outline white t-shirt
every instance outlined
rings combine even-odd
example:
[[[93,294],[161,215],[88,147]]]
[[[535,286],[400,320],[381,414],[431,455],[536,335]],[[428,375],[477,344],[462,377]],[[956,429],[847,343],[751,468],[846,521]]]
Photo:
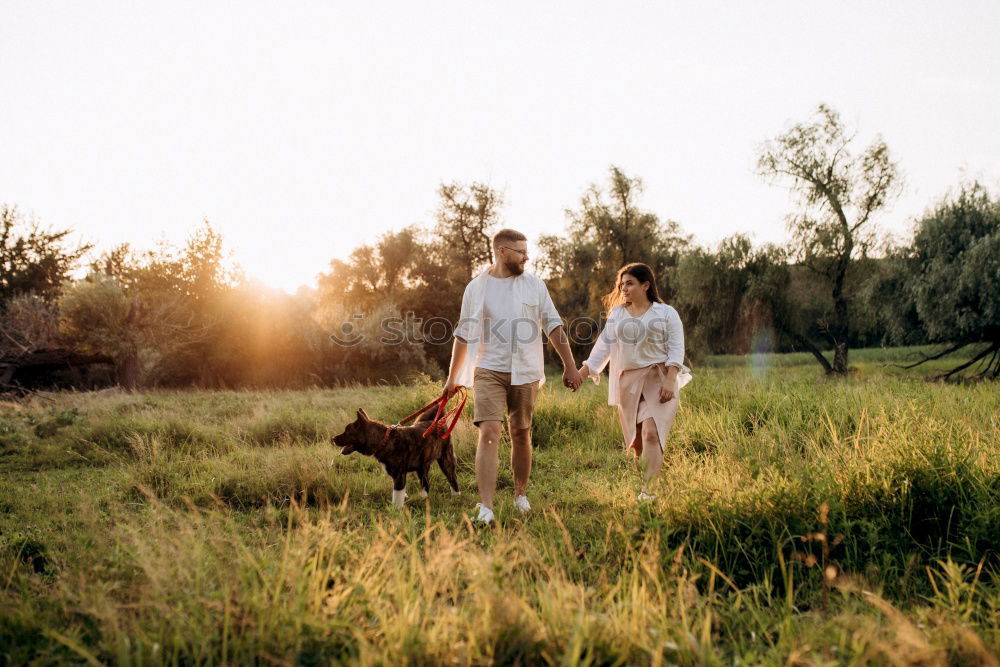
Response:
[[[482,340],[478,350],[477,367],[502,372],[511,372],[515,331],[515,326],[518,320],[523,317],[521,305],[516,298],[513,277],[500,279],[487,274],[487,282],[484,296]]]

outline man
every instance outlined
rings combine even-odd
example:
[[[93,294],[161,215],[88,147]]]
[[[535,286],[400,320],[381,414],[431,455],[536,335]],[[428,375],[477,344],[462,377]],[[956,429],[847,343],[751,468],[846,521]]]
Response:
[[[442,394],[448,399],[461,387],[473,386],[474,420],[479,432],[476,460],[476,475],[480,498],[477,522],[492,524],[498,465],[498,449],[505,409],[508,415],[512,449],[511,459],[515,488],[514,504],[521,513],[531,510],[526,491],[532,463],[531,426],[538,389],[545,382],[542,331],[550,338],[563,364],[563,384],[575,392],[582,383],[559,316],[543,281],[523,271],[528,258],[526,237],[517,231],[505,228],[494,235],[493,242],[494,264],[468,284],[464,292],[460,319],[456,327],[449,373]]]

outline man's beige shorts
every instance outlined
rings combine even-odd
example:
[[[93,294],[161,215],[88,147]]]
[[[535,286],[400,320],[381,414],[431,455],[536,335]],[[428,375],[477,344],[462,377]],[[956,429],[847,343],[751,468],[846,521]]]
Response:
[[[510,428],[530,429],[539,385],[539,381],[520,385],[510,385],[511,373],[491,370],[477,367],[474,374],[473,392],[474,396],[474,408],[473,423],[478,426],[483,421],[503,421],[505,408],[508,414]]]

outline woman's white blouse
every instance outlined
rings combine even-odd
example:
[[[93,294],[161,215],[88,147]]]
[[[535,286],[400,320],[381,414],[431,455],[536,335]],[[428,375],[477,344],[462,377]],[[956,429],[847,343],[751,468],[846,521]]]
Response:
[[[609,403],[617,405],[617,376],[621,371],[646,367],[655,364],[675,366],[679,369],[678,386],[683,387],[691,378],[689,370],[684,364],[684,336],[682,322],[676,310],[667,304],[654,302],[641,317],[632,317],[624,306],[616,306],[611,312],[603,330],[585,363],[596,382],[606,363],[612,362],[609,392]]]

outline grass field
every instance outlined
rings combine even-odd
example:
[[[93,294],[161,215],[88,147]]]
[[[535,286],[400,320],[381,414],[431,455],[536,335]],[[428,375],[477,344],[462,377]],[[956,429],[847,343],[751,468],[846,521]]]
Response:
[[[0,663],[235,664],[730,664],[955,663],[995,665],[1000,638],[1000,388],[995,384],[946,385],[924,381],[928,368],[905,372],[883,365],[904,360],[905,350],[854,353],[855,373],[843,380],[827,380],[806,356],[709,359],[684,391],[657,501],[637,508],[637,470],[623,454],[604,383],[570,394],[555,381],[544,386],[535,419],[536,458],[529,495],[535,510],[524,519],[513,508],[509,465],[502,465],[496,527],[473,528],[475,431],[466,415],[455,434],[462,494],[453,497],[435,468],[429,502],[418,499],[414,478],[405,510],[391,508],[389,480],[372,458],[341,456],[330,440],[362,405],[374,417],[393,422],[428,400],[439,388],[432,384],[286,392],[177,392],[68,394],[0,402]]]

